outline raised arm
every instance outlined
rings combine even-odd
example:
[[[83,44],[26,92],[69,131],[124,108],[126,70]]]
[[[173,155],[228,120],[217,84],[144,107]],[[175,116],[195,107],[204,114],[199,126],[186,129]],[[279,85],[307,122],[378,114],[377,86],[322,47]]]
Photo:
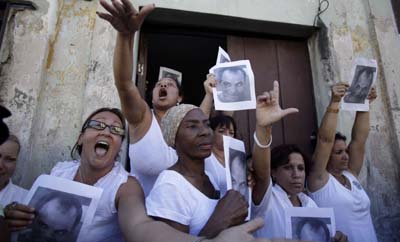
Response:
[[[146,5],[138,13],[129,0],[122,0],[122,2],[115,0],[110,3],[105,0],[101,0],[100,3],[109,13],[97,13],[99,17],[109,22],[117,31],[116,45],[114,53],[113,66],[115,82],[119,95],[123,112],[129,123],[132,131],[131,144],[142,138],[150,126],[152,117],[150,109],[140,94],[138,89],[132,80],[133,64],[133,39],[135,32],[139,29],[145,18],[154,8],[154,5]]]
[[[298,112],[298,109],[294,108],[290,108],[282,110],[279,104],[279,83],[275,80],[273,90],[269,92],[265,92],[261,95],[257,97],[256,118],[255,142],[253,146],[253,165],[255,184],[252,197],[254,204],[258,205],[261,201],[270,183],[270,145],[272,141],[272,124],[280,120],[284,117],[289,114]]]
[[[329,174],[326,169],[333,146],[334,146],[338,115],[339,110],[340,102],[346,91],[349,85],[345,83],[338,83],[333,86],[331,90],[332,94],[331,100],[329,105],[327,108],[318,131],[317,138],[317,142],[316,146],[309,169],[307,180],[307,184],[308,188],[311,192],[315,192],[321,188],[328,182]]]
[[[370,126],[369,111],[365,112],[357,111],[354,124],[352,130],[352,136],[351,141],[349,145],[349,169],[353,175],[357,177],[362,167],[364,158],[366,141],[369,133]],[[377,95],[375,87],[373,87],[368,95],[368,99],[370,104],[376,99]]]
[[[205,95],[200,105],[200,109],[202,109],[203,113],[208,117],[210,117],[211,111],[213,107],[213,97],[212,88],[215,87],[215,83],[216,83],[215,77],[213,74],[209,73],[208,75],[207,73],[207,78],[205,82],[203,83],[205,91]]]

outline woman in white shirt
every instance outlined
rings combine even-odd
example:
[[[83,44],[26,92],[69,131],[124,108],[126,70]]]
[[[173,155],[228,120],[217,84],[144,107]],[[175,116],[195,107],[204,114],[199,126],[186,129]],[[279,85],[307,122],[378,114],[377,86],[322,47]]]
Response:
[[[311,164],[309,176],[307,178],[307,187],[313,200],[321,207],[333,207],[336,221],[337,228],[349,237],[349,241],[354,242],[370,241],[373,242],[377,240],[370,212],[370,200],[357,178],[363,165],[365,146],[369,131],[369,111],[365,112],[357,111],[352,131],[352,138],[350,144],[346,146],[346,137],[336,132],[337,120],[341,100],[348,88],[348,84],[339,83],[332,87],[332,96],[331,101],[326,111],[320,126],[317,138],[317,143]],[[377,98],[375,88],[372,88],[368,96],[369,103],[372,103]]]
[[[11,134],[4,143],[0,145],[0,205],[5,206],[13,202],[22,202],[27,192],[26,190],[12,183],[11,178],[15,171],[19,152],[21,148],[19,140],[16,136]]]

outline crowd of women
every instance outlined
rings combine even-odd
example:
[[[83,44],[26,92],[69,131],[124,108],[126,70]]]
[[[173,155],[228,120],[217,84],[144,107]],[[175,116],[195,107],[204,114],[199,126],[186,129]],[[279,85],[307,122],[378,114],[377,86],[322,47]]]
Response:
[[[101,5],[106,9],[107,13],[98,13],[99,17],[109,22],[117,31],[116,43],[113,63],[115,83],[123,112],[115,108],[102,108],[95,111],[86,119],[71,153],[73,161],[60,162],[51,170],[51,175],[102,188],[103,192],[92,223],[81,229],[86,231],[78,241],[253,241],[253,231],[257,242],[285,238],[286,225],[284,221],[285,209],[291,207],[333,207],[337,228],[335,236],[325,241],[377,241],[370,213],[370,200],[357,179],[363,164],[365,145],[369,130],[369,112],[357,112],[352,132],[351,142],[347,146],[345,137],[336,131],[340,102],[349,85],[340,82],[332,87],[332,95],[319,129],[314,153],[310,159],[294,144],[279,145],[271,150],[273,124],[287,116],[300,111],[294,108],[282,109],[279,103],[279,83],[275,81],[272,90],[266,91],[257,97],[256,118],[252,159],[248,170],[249,174],[248,185],[252,187],[252,221],[245,223],[245,219],[248,215],[248,204],[239,192],[227,189],[222,135],[236,137],[235,122],[231,115],[219,114],[210,119],[213,102],[212,89],[215,85],[214,75],[208,75],[204,85],[206,94],[200,107],[187,104],[180,104],[183,100],[180,84],[175,79],[163,78],[157,82],[152,92],[152,110],[147,104],[132,81],[133,69],[133,37],[149,13],[154,9],[154,5],[147,5],[137,12],[129,0],[101,0]],[[21,203],[27,191],[11,183],[20,147],[17,137],[11,135],[0,146],[0,203],[4,208],[5,219],[0,219],[0,237],[4,242],[10,239],[8,231],[16,233],[27,228],[37,216],[35,209]],[[129,156],[132,172],[128,173],[118,160],[118,153],[127,132],[129,136]],[[368,97],[370,103],[377,97],[373,88]]]

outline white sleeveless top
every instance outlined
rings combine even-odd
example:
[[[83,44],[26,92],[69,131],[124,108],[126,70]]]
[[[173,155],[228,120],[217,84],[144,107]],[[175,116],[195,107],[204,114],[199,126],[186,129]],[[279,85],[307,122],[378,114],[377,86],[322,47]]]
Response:
[[[351,190],[347,189],[330,174],[328,181],[322,188],[317,191],[309,194],[320,207],[333,207],[336,223],[336,229],[347,235],[350,242],[365,242],[363,241],[374,242],[377,240],[370,213],[370,201],[368,196],[357,179],[349,171],[344,171],[342,174],[351,182]]]
[[[98,207],[95,213],[92,224],[82,227],[78,241],[81,242],[120,241],[124,241],[119,227],[117,211],[115,205],[115,200],[118,189],[123,184],[127,182],[129,174],[125,171],[123,167],[119,162],[115,162],[114,166],[110,172],[96,182],[93,186],[98,187],[103,189],[103,192],[99,202]],[[73,180],[81,162],[75,161],[67,161],[65,162],[58,162],[51,172],[51,175],[68,179]]]
[[[2,205],[4,207],[9,204],[15,201],[15,202],[22,203],[28,191],[12,183],[11,179],[10,179],[8,184],[0,191],[0,205]]]
[[[158,175],[163,171],[175,164],[178,158],[175,149],[167,145],[163,137],[161,129],[153,112],[152,113],[152,122],[150,128],[143,137],[138,142],[129,145],[129,154],[131,169],[131,174],[137,178],[142,187],[146,198],[157,179]]]
[[[190,234],[194,235],[198,235],[212,214],[218,202],[218,199],[210,199],[195,187],[180,174],[178,172],[170,170],[166,170],[161,173],[148,197],[146,199],[146,206],[148,215],[167,219],[184,225],[188,225],[190,229]],[[209,176],[211,182],[215,187],[216,185],[211,176]]]
[[[263,199],[259,205],[252,205],[252,218],[260,217],[264,218],[264,226],[258,230],[254,233],[255,237],[262,238],[286,238],[285,209],[293,206],[289,199],[287,194],[278,184],[272,185],[272,181],[270,184],[263,198]],[[303,193],[299,193],[298,196],[300,200],[303,207],[317,207],[316,203],[309,197]]]

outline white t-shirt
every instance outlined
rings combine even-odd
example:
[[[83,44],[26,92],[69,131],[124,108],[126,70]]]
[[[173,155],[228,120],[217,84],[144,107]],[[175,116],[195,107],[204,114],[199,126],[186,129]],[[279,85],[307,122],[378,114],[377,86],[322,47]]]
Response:
[[[15,202],[22,203],[28,191],[12,183],[11,179],[10,179],[8,184],[0,191],[0,204],[4,207],[9,204],[15,201]]]
[[[336,229],[347,235],[350,242],[365,242],[363,241],[373,242],[377,240],[370,213],[370,200],[357,179],[348,171],[344,171],[343,175],[347,177],[351,184],[351,190],[347,189],[330,174],[328,182],[319,190],[309,194],[311,196],[319,207],[333,207],[336,223]]]
[[[225,195],[227,191],[227,187],[226,174],[225,168],[218,160],[212,152],[211,156],[205,159],[205,169],[217,184],[220,192],[220,196],[221,198]]]
[[[129,154],[131,169],[131,174],[137,178],[141,185],[146,196],[149,194],[159,174],[163,171],[175,164],[178,158],[175,149],[167,145],[163,137],[161,129],[153,112],[152,114],[152,122],[150,128],[143,137],[138,142],[129,145]]]
[[[101,197],[92,222],[90,225],[82,227],[80,233],[78,240],[80,242],[89,242],[112,241],[124,241],[119,227],[118,216],[115,204],[115,200],[118,189],[123,184],[127,182],[129,174],[125,170],[119,162],[115,162],[114,166],[111,171],[97,181],[93,186],[104,189]],[[51,172],[51,175],[68,179],[73,180],[81,162],[75,161],[68,161],[66,162],[58,162]]]
[[[190,234],[194,235],[198,235],[212,214],[218,202],[218,199],[211,199],[205,195],[195,187],[180,174],[178,172],[170,170],[166,170],[161,173],[148,197],[146,199],[146,206],[148,215],[167,219],[190,227]],[[209,176],[212,183],[215,188],[215,183],[211,177]]]
[[[259,205],[252,205],[252,218],[260,217],[264,218],[264,226],[258,230],[254,233],[255,237],[262,238],[286,238],[285,212],[285,208],[293,207],[293,206],[289,199],[287,194],[278,184],[272,185],[272,181],[270,184],[263,198],[263,199]],[[304,193],[300,193],[298,196],[300,200],[303,207],[317,207],[314,201]]]

